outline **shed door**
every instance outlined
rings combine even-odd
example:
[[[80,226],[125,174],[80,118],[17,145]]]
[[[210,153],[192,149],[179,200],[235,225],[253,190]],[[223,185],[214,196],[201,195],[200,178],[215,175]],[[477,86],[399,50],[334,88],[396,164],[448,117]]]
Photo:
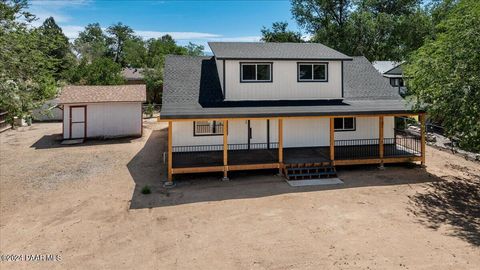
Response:
[[[71,106],[70,109],[70,139],[86,138],[86,106]]]

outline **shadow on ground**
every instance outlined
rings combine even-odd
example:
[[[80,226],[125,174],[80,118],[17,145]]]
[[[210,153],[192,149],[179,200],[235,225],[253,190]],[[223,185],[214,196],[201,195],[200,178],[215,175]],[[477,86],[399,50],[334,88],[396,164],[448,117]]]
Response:
[[[84,143],[71,145],[61,145],[62,139],[62,134],[51,134],[49,135],[45,135],[29,147],[33,148],[37,150],[46,149],[58,148],[71,147],[84,147],[102,145],[115,144],[130,143],[134,140],[140,139],[133,137],[120,138],[104,139],[87,139]]]
[[[410,197],[411,205],[410,211],[418,218],[419,222],[432,229],[436,230],[445,225],[451,226],[449,233],[453,236],[458,237],[476,246],[480,246],[480,176],[475,176],[470,179],[456,177],[437,182],[427,184],[427,191],[424,193],[418,193]]]

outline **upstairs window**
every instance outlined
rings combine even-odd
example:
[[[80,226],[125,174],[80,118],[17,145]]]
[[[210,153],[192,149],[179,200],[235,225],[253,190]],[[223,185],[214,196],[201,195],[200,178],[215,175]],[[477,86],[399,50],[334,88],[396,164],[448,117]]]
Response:
[[[328,81],[328,64],[326,63],[298,63],[298,81],[301,82],[324,82]]]
[[[334,121],[334,130],[337,131],[354,131],[356,128],[356,119],[353,117],[342,117],[340,118],[335,118]]]
[[[209,136],[218,135],[223,135],[224,130],[223,129],[223,122],[219,121],[195,121],[194,124],[194,136],[206,136],[211,135]]]
[[[271,82],[272,80],[272,64],[270,63],[241,63],[241,72],[240,76],[241,82]]]

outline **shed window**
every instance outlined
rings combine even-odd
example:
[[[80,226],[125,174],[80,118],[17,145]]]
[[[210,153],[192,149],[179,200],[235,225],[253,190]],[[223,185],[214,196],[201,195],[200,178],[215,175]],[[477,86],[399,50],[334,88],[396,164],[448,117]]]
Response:
[[[223,122],[219,121],[195,121],[194,124],[194,136],[219,135],[223,135]]]
[[[334,130],[337,131],[354,131],[356,128],[356,119],[353,117],[342,117],[340,118],[335,118],[334,121]]]
[[[272,67],[271,63],[241,63],[241,75],[240,73],[241,82],[271,82],[272,80]]]
[[[298,63],[298,81],[301,82],[315,81],[319,82],[323,82],[328,81],[328,67],[327,63]]]

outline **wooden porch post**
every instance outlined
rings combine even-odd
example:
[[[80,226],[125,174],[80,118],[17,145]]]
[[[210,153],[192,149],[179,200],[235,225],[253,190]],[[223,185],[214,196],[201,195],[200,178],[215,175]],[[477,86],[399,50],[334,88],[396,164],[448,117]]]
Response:
[[[380,166],[383,167],[384,149],[384,116],[379,116],[379,157],[381,161]]]
[[[224,120],[223,123],[223,156],[224,172],[224,176],[223,180],[228,180],[228,120]]]
[[[172,157],[173,157],[172,150],[172,128],[173,124],[172,121],[168,121],[168,181],[171,182],[173,181],[172,172],[172,162],[173,164]]]
[[[334,150],[335,144],[334,127],[334,117],[330,117],[330,122],[329,127],[330,125],[329,131],[330,137],[330,159],[333,163],[335,159],[335,148]]]
[[[421,165],[423,166],[425,165],[426,155],[425,157],[426,151],[426,126],[425,124],[426,120],[425,113],[424,113],[419,114],[419,115],[421,127]]]
[[[282,175],[283,161],[283,120],[284,119],[280,118],[278,120],[278,147],[279,169],[279,174]]]

